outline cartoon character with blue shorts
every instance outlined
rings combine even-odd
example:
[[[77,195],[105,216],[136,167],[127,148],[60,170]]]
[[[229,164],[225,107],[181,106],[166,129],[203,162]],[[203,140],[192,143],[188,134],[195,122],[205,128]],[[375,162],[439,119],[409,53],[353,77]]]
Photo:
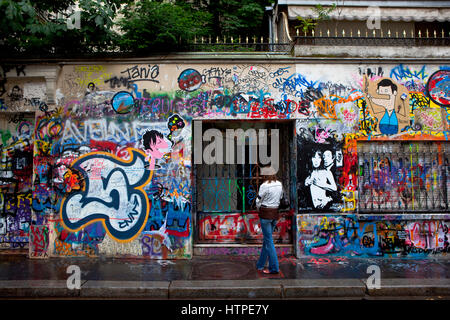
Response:
[[[398,122],[406,123],[409,120],[405,103],[406,98],[407,100],[407,96],[404,92],[397,100],[399,93],[398,86],[390,79],[385,78],[378,82],[376,94],[386,96],[382,98],[376,98],[369,94],[367,86],[368,84],[366,79],[366,87],[365,89],[369,107],[372,113],[378,120],[378,127],[381,134],[391,135],[399,133],[404,126]]]

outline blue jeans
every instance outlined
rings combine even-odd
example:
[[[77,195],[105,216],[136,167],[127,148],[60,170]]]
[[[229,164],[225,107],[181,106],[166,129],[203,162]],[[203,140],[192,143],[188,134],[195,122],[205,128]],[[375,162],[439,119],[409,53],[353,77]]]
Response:
[[[275,228],[276,224],[276,220],[260,219],[260,222],[263,235],[263,242],[261,251],[259,259],[256,266],[258,270],[262,270],[265,266],[267,259],[269,260],[269,272],[279,272],[279,267],[277,255],[273,241],[272,234]]]

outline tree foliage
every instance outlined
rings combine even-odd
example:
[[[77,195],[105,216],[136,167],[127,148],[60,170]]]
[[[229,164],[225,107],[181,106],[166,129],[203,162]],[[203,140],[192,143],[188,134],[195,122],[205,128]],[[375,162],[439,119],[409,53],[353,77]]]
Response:
[[[48,56],[56,54],[63,55],[81,55],[96,52],[110,52],[116,50],[129,52],[170,51],[184,50],[186,41],[202,37],[259,35],[261,29],[265,6],[269,4],[270,0],[150,0],[0,0],[0,52],[1,56],[28,55]],[[68,9],[77,4],[81,11],[78,16]],[[73,28],[73,19],[78,19]]]
[[[196,36],[207,36],[210,31],[208,22],[211,18],[210,13],[200,10],[195,10],[185,3],[171,3],[147,0],[142,0],[139,2],[128,5],[123,11],[125,16],[120,20],[119,26],[124,33],[118,38],[118,43],[122,50],[139,52],[146,51],[167,51],[182,48],[188,39],[192,39]]]
[[[317,18],[316,19],[312,19],[304,18],[300,16],[297,17],[298,22],[299,20],[299,25],[294,26],[297,29],[301,29],[305,34],[311,31],[317,26],[318,22],[328,20],[330,19],[330,13],[332,13],[337,7],[336,3],[334,3],[328,8],[326,8],[320,4],[315,5],[313,9],[316,14],[317,14]]]
[[[46,0],[0,0],[0,12],[4,18],[0,20],[0,47],[2,55],[8,54],[10,55],[19,53],[26,54],[42,55],[58,53],[62,54],[71,53],[82,53],[91,52],[95,47],[102,48],[108,48],[114,45],[113,20],[119,10],[120,0],[62,0],[58,1]],[[70,6],[74,6],[77,2],[80,9],[79,20],[77,24],[80,28],[71,28],[66,19],[76,19],[77,15],[73,16],[73,11],[67,10]]]
[[[271,1],[269,0],[224,0],[208,1],[204,0],[200,2],[201,6],[205,8],[212,14],[213,20],[211,21],[214,35],[219,36],[225,35],[229,36],[250,35],[248,36],[258,35],[262,27],[265,6],[270,5]]]

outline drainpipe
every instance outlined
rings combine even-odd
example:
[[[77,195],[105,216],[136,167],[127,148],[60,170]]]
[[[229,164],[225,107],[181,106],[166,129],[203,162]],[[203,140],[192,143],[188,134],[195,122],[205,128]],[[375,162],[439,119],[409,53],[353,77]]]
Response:
[[[269,6],[271,7],[266,7],[266,11],[268,12],[269,33],[269,41],[270,43],[274,43],[273,34],[273,28],[272,24],[273,16],[273,6]],[[269,50],[270,52],[274,51],[273,49],[273,45],[271,44],[269,44]]]

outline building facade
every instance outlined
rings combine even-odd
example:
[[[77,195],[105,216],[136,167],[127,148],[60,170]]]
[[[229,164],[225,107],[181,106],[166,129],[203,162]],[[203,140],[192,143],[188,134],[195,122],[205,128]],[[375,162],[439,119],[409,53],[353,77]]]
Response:
[[[3,250],[28,249],[31,258],[58,256],[88,256],[141,257],[161,259],[191,258],[193,254],[258,254],[261,235],[254,199],[262,182],[261,167],[275,163],[290,200],[291,208],[281,214],[274,237],[280,254],[319,255],[434,257],[447,255],[448,249],[449,148],[448,141],[449,66],[443,62],[413,63],[340,61],[336,60],[309,61],[274,54],[270,59],[256,59],[254,54],[236,61],[200,61],[177,59],[116,62],[88,61],[49,66],[47,79],[41,65],[20,64],[3,67],[2,134],[2,194],[1,242]]]
[[[422,37],[408,24],[413,34],[407,37],[399,29],[390,36],[357,36],[357,31],[344,31],[351,23],[342,23],[345,36],[328,34],[329,26],[320,23],[313,34],[293,35],[292,19],[297,9],[279,0],[280,6],[273,8],[270,31],[275,44],[290,41],[290,52],[223,53],[184,53],[144,58],[41,61],[10,60],[2,62],[0,73],[1,166],[0,171],[0,253],[25,252],[32,258],[84,256],[91,257],[129,257],[155,259],[188,259],[195,255],[259,255],[262,236],[255,204],[256,195],[263,180],[262,169],[269,164],[276,168],[290,201],[290,208],[282,211],[274,236],[278,255],[317,256],[445,258],[449,249],[449,121],[450,87],[449,38],[447,29]],[[448,5],[444,8],[435,8],[422,17],[435,17],[439,23],[450,20]],[[342,16],[348,19],[364,1],[350,1]]]

